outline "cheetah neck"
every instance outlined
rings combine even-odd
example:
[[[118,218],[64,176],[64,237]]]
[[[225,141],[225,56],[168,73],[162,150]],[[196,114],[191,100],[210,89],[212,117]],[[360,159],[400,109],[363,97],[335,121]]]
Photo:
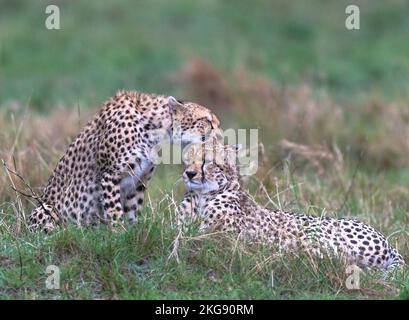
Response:
[[[206,205],[212,202],[210,201],[218,196],[222,196],[224,195],[230,198],[237,199],[239,206],[239,210],[237,213],[236,218],[240,220],[243,215],[250,216],[255,214],[258,212],[265,211],[267,210],[256,202],[253,198],[243,187],[240,182],[236,180],[232,180],[230,183],[223,188],[206,194],[198,194],[198,205],[200,202],[200,209],[202,210],[206,209]]]

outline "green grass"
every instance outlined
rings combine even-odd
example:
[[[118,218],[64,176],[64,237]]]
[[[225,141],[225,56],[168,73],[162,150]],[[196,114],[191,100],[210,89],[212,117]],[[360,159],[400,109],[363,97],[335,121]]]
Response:
[[[49,234],[31,234],[25,230],[24,216],[20,231],[15,220],[22,212],[12,208],[18,205],[15,195],[9,192],[10,200],[2,205],[3,212],[0,227],[0,297],[7,299],[221,299],[408,299],[409,276],[407,268],[403,274],[393,274],[386,280],[381,272],[366,272],[360,276],[360,290],[349,290],[345,284],[349,274],[346,270],[346,265],[332,258],[317,259],[313,262],[306,256],[280,255],[275,247],[246,244],[228,235],[218,235],[200,236],[194,226],[179,239],[177,250],[172,251],[179,232],[175,229],[174,205],[180,202],[183,186],[177,182],[180,175],[177,169],[162,165],[149,186],[146,207],[137,226],[128,226],[124,232],[113,233],[105,226],[81,229],[72,227]],[[355,175],[353,192],[346,198],[345,184],[353,179],[347,171],[343,173],[339,180],[331,178],[334,174],[334,169],[328,168],[324,176],[319,179],[306,166],[294,171],[292,167],[296,162],[286,163],[287,168],[263,175],[263,180],[255,176],[246,183],[258,201],[270,208],[281,207],[315,215],[346,216],[355,217],[372,225],[391,237],[390,241],[398,246],[407,261],[409,253],[406,240],[408,236],[408,211],[407,194],[397,194],[382,177],[359,173]],[[45,288],[46,268],[50,265],[59,266],[61,273],[61,290],[50,290]],[[259,189],[260,183],[264,183],[269,196]],[[345,201],[346,205],[343,211],[339,209]],[[176,251],[178,259],[170,255]],[[275,283],[272,288],[272,275]]]
[[[229,73],[242,68],[249,72],[265,74],[281,84],[310,82],[314,87],[327,89],[336,95],[347,97],[352,93],[358,97],[364,92],[380,92],[388,96],[408,98],[409,45],[406,40],[409,29],[406,1],[394,0],[387,4],[366,0],[356,1],[361,9],[361,30],[355,32],[346,30],[344,26],[346,1],[277,1],[258,0],[254,2],[220,1],[170,1],[161,0],[136,2],[128,0],[81,1],[57,2],[61,11],[61,30],[51,31],[44,27],[46,1],[8,1],[1,2],[0,23],[0,105],[11,100],[30,101],[36,109],[48,109],[60,102],[70,105],[83,101],[86,105],[99,103],[117,88],[135,88],[143,91],[180,93],[184,89],[168,80],[169,74],[176,71],[191,57],[203,59],[212,63]]]
[[[0,251],[1,262],[0,273],[0,297],[10,299],[202,299],[331,299],[396,298],[399,293],[401,298],[407,298],[409,281],[408,274],[386,281],[381,273],[365,274],[361,277],[361,290],[349,290],[345,288],[345,281],[348,275],[344,272],[345,266],[331,259],[324,259],[315,266],[305,257],[279,256],[271,248],[260,246],[249,246],[227,236],[214,236],[200,237],[195,233],[185,235],[180,241],[177,252],[179,261],[174,258],[168,259],[177,231],[169,226],[173,219],[161,210],[159,215],[147,209],[139,226],[128,228],[126,232],[114,235],[106,228],[101,226],[93,230],[70,228],[47,235],[30,235],[25,232],[16,237],[4,233],[1,238],[3,245]],[[46,269],[47,265],[57,265],[61,272],[60,290],[45,289]]]
[[[265,151],[260,154],[259,171],[246,183],[259,203],[271,208],[302,211],[310,214],[355,217],[369,223],[388,236],[409,262],[409,150],[408,146],[409,56],[407,3],[403,0],[394,0],[384,3],[367,0],[356,1],[361,10],[361,31],[347,31],[344,26],[346,1],[275,1],[259,0],[251,2],[225,1],[130,1],[52,1],[61,8],[61,30],[49,31],[44,26],[46,1],[0,0],[0,156],[38,191],[44,184],[69,143],[102,102],[120,88],[169,94],[199,102],[213,109],[222,120],[223,128],[257,128]],[[409,299],[408,272],[386,280],[379,274],[363,274],[360,290],[352,291],[345,288],[345,266],[331,258],[318,261],[318,269],[306,257],[278,256],[273,248],[240,244],[227,236],[199,238],[193,229],[179,244],[179,263],[169,257],[175,237],[173,201],[180,201],[183,191],[180,166],[161,166],[149,186],[146,208],[140,224],[113,235],[104,226],[80,230],[70,228],[46,236],[28,234],[24,222],[34,204],[12,191],[10,179],[4,170],[0,176],[0,299],[75,299],[114,298],[145,299],[170,298],[263,299]],[[61,290],[46,290],[46,267],[52,264],[61,267]],[[13,178],[17,188],[24,189],[23,185]],[[275,285],[271,286],[272,271]]]

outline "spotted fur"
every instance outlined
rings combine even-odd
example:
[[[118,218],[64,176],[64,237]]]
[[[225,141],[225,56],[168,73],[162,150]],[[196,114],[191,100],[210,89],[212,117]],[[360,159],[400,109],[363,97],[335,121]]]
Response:
[[[50,178],[39,201],[41,205],[34,209],[29,219],[29,228],[34,231],[40,229],[51,231],[57,223],[72,222],[79,226],[93,224],[99,221],[115,226],[126,215],[130,222],[136,222],[138,210],[143,203],[145,188],[155,169],[151,151],[160,143],[170,137],[175,141],[184,144],[201,141],[218,129],[219,121],[215,115],[206,108],[195,103],[179,101],[172,97],[134,92],[120,91],[106,102],[96,117],[90,121],[72,143],[59,161]]]

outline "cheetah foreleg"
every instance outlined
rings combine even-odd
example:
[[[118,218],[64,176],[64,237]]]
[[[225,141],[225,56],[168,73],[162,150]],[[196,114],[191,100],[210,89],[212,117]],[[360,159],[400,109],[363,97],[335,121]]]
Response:
[[[103,174],[103,177],[101,183],[103,198],[103,205],[105,213],[105,217],[110,225],[114,227],[118,225],[118,221],[122,218],[123,212],[121,203],[120,188],[120,178],[118,174],[114,174],[107,172]]]
[[[146,184],[150,179],[152,175],[154,170],[154,166],[152,162],[145,160],[138,164],[134,171],[133,170],[132,175],[126,177],[121,180],[121,200],[124,211],[128,218],[131,223],[137,223],[137,212],[139,212],[142,206],[144,198],[144,192],[146,188]]]

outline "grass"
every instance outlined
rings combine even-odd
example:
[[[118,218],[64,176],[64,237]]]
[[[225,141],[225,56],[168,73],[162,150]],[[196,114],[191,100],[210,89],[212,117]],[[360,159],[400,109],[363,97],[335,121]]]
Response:
[[[258,201],[267,207],[301,211],[316,215],[355,217],[372,225],[388,236],[409,262],[409,169],[408,58],[406,1],[396,0],[383,4],[361,0],[361,31],[347,32],[344,26],[346,1],[260,1],[254,7],[231,1],[148,1],[135,8],[131,1],[56,1],[61,10],[61,31],[49,31],[44,28],[44,1],[0,1],[0,158],[17,171],[39,192],[68,144],[97,109],[98,105],[117,89],[126,88],[169,94],[199,102],[212,108],[222,120],[223,128],[258,128],[261,143],[258,173],[247,179],[246,186]],[[180,201],[183,189],[180,177],[182,167],[162,165],[149,186],[147,203],[139,225],[113,235],[103,225],[93,229],[68,228],[46,236],[29,234],[24,225],[34,203],[11,190],[11,184],[24,191],[25,185],[2,169],[0,177],[0,299],[114,299],[203,298],[218,299],[409,299],[409,270],[388,279],[377,273],[362,274],[360,290],[348,290],[344,284],[348,276],[342,263],[329,258],[314,262],[307,257],[280,256],[275,249],[238,242],[226,235],[199,236],[193,229],[180,240],[177,251],[179,262],[174,257],[168,260],[178,233],[173,227],[175,203]],[[57,265],[61,271],[61,290],[48,290],[45,286],[47,265]]]
[[[146,207],[137,226],[129,226],[124,232],[112,234],[103,225],[93,229],[68,228],[48,235],[28,233],[25,228],[26,219],[32,205],[29,200],[13,192],[10,187],[12,182],[20,189],[26,189],[15,177],[1,176],[0,192],[4,197],[0,209],[0,237],[2,245],[0,249],[0,297],[7,299],[19,298],[28,299],[198,299],[384,299],[408,298],[409,279],[407,273],[385,280],[380,272],[361,275],[361,290],[348,290],[344,284],[348,276],[345,265],[329,258],[313,262],[307,257],[280,256],[275,249],[256,245],[252,246],[239,242],[226,235],[200,236],[193,230],[179,240],[177,252],[179,261],[174,257],[170,258],[174,242],[178,235],[174,225],[175,204],[180,201],[183,188],[180,178],[181,167],[161,166],[149,187]],[[300,138],[298,144],[282,140],[275,143],[275,150],[266,149],[260,156],[260,166],[256,175],[249,178],[246,183],[249,189],[259,202],[271,208],[293,209],[315,215],[347,216],[354,217],[371,224],[384,233],[391,236],[390,241],[397,245],[407,261],[409,256],[408,237],[408,186],[402,182],[404,177],[391,173],[398,170],[396,165],[377,173],[378,168],[370,163],[376,159],[375,153],[371,160],[366,157],[358,163],[353,154],[346,154],[332,147],[301,144]],[[15,167],[36,189],[43,184],[66,145],[93,111],[82,112],[79,118],[77,111],[61,109],[47,116],[29,113],[16,119],[4,112],[0,125],[5,129],[0,136],[2,156],[11,168]],[[54,264],[61,269],[61,287],[58,291],[45,289],[46,267]],[[297,120],[287,124],[297,126]],[[272,274],[275,282],[272,288]]]
[[[161,212],[151,212],[147,210],[145,217],[137,228],[131,228],[120,234],[112,234],[102,226],[94,230],[81,230],[70,228],[48,236],[21,234],[17,237],[5,235],[1,239],[6,245],[1,250],[2,266],[0,275],[1,297],[11,299],[196,299],[330,299],[397,298],[407,298],[408,274],[389,281],[384,280],[380,274],[365,274],[361,279],[362,290],[349,290],[345,288],[345,281],[349,274],[345,274],[345,266],[328,258],[314,265],[307,257],[285,257],[273,254],[271,248],[259,246],[249,246],[223,235],[201,237],[194,233],[181,239],[178,249],[178,262],[174,259],[168,259],[176,232],[168,226],[172,219]],[[61,271],[61,290],[47,290],[45,287],[46,273],[44,268],[49,265],[57,265]]]

